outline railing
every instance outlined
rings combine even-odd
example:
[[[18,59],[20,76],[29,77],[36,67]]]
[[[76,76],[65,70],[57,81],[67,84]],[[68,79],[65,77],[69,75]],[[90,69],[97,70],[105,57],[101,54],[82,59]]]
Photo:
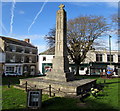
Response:
[[[59,93],[60,94],[61,93],[67,96],[68,95],[72,95],[70,94],[75,95],[77,94],[75,93],[79,93],[80,97],[81,97],[88,93],[90,90],[86,89],[88,88],[81,87],[79,91],[77,92],[66,92],[61,90],[60,88],[56,89],[53,87],[52,86],[52,85],[47,86],[49,87],[42,88],[42,92],[43,91],[48,93],[51,98],[53,93],[53,96],[55,96],[55,94]],[[26,93],[28,90],[29,89],[40,89],[38,88],[37,87],[36,85],[32,86],[29,84],[28,84],[27,80],[24,84],[21,85],[24,86]]]
[[[58,89],[53,88],[52,85],[50,85],[47,87],[41,89],[45,92],[48,92],[50,97],[52,97],[52,92],[54,97],[56,93],[61,93],[66,94],[71,93],[69,94],[74,93],[76,92],[65,92],[60,90],[60,88]],[[35,86],[31,86],[31,85],[27,83],[27,81],[23,84],[21,85],[25,87],[25,89],[26,93],[28,89],[36,89],[34,88],[38,89],[36,85]]]

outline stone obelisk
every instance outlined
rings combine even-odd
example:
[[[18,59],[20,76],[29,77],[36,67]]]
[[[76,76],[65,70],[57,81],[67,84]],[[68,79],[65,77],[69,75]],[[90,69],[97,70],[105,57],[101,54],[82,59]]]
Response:
[[[66,32],[67,28],[66,21],[67,21],[66,16],[66,11],[64,9],[65,6],[62,4],[58,7],[61,8],[57,11],[56,24],[56,29],[55,44],[55,58],[53,60],[53,67],[51,72],[48,72],[47,77],[47,79],[61,81],[66,81],[64,82],[68,81],[66,82],[73,80],[73,73],[70,73],[69,68],[69,62],[67,56],[67,39],[66,34],[67,30]]]

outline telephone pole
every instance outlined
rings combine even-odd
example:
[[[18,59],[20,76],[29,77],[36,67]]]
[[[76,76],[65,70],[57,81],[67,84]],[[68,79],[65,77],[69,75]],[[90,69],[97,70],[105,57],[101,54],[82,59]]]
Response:
[[[112,65],[111,62],[111,37],[113,37],[109,35],[109,47],[110,59],[110,65]]]

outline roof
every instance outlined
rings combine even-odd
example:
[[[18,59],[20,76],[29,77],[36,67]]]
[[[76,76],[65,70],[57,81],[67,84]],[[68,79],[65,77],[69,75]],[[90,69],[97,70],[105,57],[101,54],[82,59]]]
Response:
[[[45,51],[40,53],[39,55],[55,55],[55,47],[53,47]],[[95,53],[104,53],[102,52],[106,53],[110,51],[108,50],[89,50],[88,54],[89,53],[92,51]],[[111,50],[111,53],[115,52],[119,52],[116,50]]]
[[[40,55],[55,55],[55,47],[53,47],[39,54]]]
[[[2,41],[3,40],[7,43],[9,43],[19,45],[25,46],[33,48],[37,48],[30,43],[28,43],[24,41],[12,38],[0,36],[1,39],[2,37]]]

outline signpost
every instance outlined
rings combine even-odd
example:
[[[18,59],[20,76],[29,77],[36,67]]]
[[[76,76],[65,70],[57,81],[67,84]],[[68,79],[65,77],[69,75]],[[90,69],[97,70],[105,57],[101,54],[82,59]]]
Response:
[[[41,108],[42,100],[42,89],[36,89],[34,90],[28,90],[27,95],[27,107],[31,109],[40,109]]]
[[[108,75],[112,75],[114,70],[114,65],[108,65],[107,68],[107,73]]]

